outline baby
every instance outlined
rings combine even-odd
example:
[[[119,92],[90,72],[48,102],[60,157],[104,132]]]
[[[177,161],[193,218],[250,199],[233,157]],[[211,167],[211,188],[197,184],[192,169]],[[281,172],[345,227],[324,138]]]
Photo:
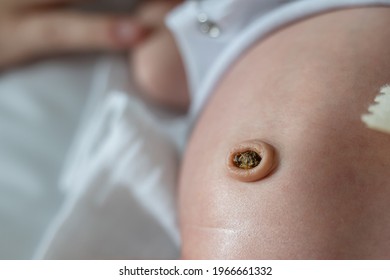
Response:
[[[294,5],[296,11],[311,5],[313,11],[305,13],[316,16],[302,16],[268,33],[241,52],[238,58],[220,78],[200,115],[192,132],[183,162],[179,185],[179,208],[183,259],[390,259],[390,182],[388,174],[390,163],[389,136],[367,129],[360,119],[380,87],[390,80],[390,10],[388,1],[355,1],[354,8],[338,7],[342,1],[318,1],[318,6],[325,5],[316,12],[308,0]],[[139,9],[139,17],[152,28],[150,35],[133,53],[131,62],[138,86],[149,100],[170,108],[187,111],[190,105],[189,77],[173,36],[163,24],[166,13],[181,1],[149,1]],[[191,92],[192,103],[197,97]],[[191,3],[180,4],[189,7]]]

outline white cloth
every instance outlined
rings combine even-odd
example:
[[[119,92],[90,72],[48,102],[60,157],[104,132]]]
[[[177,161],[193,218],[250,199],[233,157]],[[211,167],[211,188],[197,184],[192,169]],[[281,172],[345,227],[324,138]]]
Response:
[[[0,75],[0,259],[30,259],[47,227],[60,207],[64,196],[58,188],[58,179],[61,173],[66,155],[70,146],[85,104],[91,83],[92,71],[95,65],[95,57],[57,59],[44,62]]]
[[[192,97],[192,102],[190,116],[192,123],[196,120],[206,101],[222,77],[232,64],[251,46],[276,29],[312,15],[334,10],[351,7],[367,6],[390,5],[390,0],[277,0],[273,1],[253,0],[228,0],[224,1],[204,0],[198,3],[194,1],[189,1],[176,9],[167,18],[167,24],[174,34],[184,60]],[[209,19],[216,23],[221,29],[221,35],[216,39],[200,32],[197,17],[200,12],[207,14]]]
[[[143,103],[129,83],[129,77],[126,67],[125,61],[111,58],[102,59],[96,67],[94,85],[86,114],[75,141],[69,153],[67,164],[64,168],[60,186],[65,193],[66,198],[62,208],[56,216],[34,258],[42,259],[174,259],[179,257],[179,238],[176,220],[175,188],[179,161],[179,140],[184,138],[184,119],[158,110]]]

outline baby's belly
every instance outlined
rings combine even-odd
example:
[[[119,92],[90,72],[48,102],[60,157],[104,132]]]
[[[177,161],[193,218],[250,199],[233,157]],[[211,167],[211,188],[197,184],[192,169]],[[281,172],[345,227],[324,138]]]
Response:
[[[230,259],[287,259],[390,258],[390,180],[388,171],[390,167],[390,136],[367,129],[360,119],[380,87],[390,80],[390,67],[382,58],[390,58],[390,31],[384,27],[390,25],[390,11],[384,8],[371,8],[340,11],[316,17],[286,28],[253,47],[226,76],[207,105],[192,136],[185,158],[180,183],[180,220],[183,243],[183,258]],[[233,146],[252,139],[258,139],[274,147],[276,164],[270,173],[256,181],[247,182],[230,175],[226,160]],[[351,51],[349,42],[355,42],[356,48]],[[361,27],[358,35],[354,30]]]

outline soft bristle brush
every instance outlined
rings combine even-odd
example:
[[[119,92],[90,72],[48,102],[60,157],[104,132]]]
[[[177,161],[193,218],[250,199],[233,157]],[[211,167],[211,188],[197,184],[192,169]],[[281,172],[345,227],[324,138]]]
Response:
[[[369,106],[368,110],[369,114],[362,115],[362,121],[371,129],[390,134],[390,85],[384,85],[381,89],[379,94],[374,98],[375,103]]]

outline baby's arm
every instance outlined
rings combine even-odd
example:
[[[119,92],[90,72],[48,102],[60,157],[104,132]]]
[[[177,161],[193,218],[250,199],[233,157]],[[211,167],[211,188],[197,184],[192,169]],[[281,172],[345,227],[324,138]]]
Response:
[[[185,73],[180,54],[173,37],[168,29],[165,27],[164,20],[167,13],[183,1],[177,0],[162,1],[156,0],[146,2],[141,6],[137,13],[141,21],[146,25],[150,27],[150,33],[149,37],[136,47],[132,52],[130,60],[134,76],[135,82],[145,97],[149,100],[160,105],[183,111],[187,110],[189,103],[189,98]]]
[[[360,119],[380,87],[390,81],[390,9],[377,7],[342,10],[310,18],[283,29],[253,47],[230,71],[215,92],[204,111],[192,136],[185,158],[180,184],[180,206],[183,258],[228,259],[314,259],[365,258],[390,259],[390,141],[389,136],[366,128]],[[269,143],[275,151],[263,159],[277,164],[271,169],[258,168],[255,172],[266,172],[254,182],[246,182],[245,178],[232,174],[231,157],[232,148],[242,143],[250,146],[253,139],[259,139],[256,143]]]

